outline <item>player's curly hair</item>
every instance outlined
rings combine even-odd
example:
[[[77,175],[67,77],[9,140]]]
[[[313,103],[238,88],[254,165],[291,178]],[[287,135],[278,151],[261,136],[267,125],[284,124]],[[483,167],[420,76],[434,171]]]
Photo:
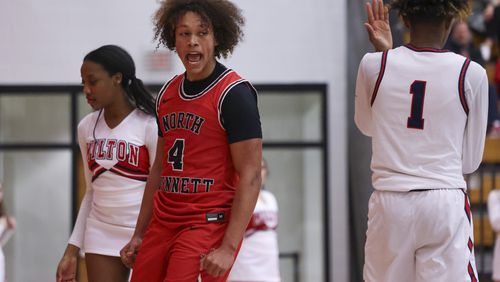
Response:
[[[455,18],[464,19],[470,14],[469,0],[392,0],[390,4],[391,9],[395,9],[399,11],[399,15],[410,20],[427,19],[433,20],[442,19],[450,19]]]
[[[223,57],[226,58],[232,53],[235,47],[243,37],[243,33],[242,28],[245,22],[240,9],[229,1],[225,0],[163,0],[153,19],[155,32],[154,39],[171,50],[175,50],[175,28],[178,21],[186,12],[190,11],[200,15],[203,21],[209,24],[213,30],[217,45],[215,48],[214,53],[217,58]]]

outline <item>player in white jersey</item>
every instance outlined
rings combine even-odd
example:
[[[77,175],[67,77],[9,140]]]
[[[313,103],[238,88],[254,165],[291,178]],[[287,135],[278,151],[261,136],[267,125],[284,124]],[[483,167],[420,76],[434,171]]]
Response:
[[[276,229],[278,225],[278,206],[276,198],[270,191],[264,190],[268,174],[268,168],[267,163],[263,158],[261,171],[262,187],[251,220],[246,230],[244,239],[240,250],[231,270],[228,280],[230,282],[280,282],[278,241]]]
[[[463,174],[473,173],[481,162],[486,131],[488,98],[488,84],[485,70],[479,65],[462,56],[442,50],[447,38],[454,18],[466,16],[469,8],[466,0],[394,0],[390,5],[398,10],[410,32],[410,44],[392,49],[387,11],[380,0],[374,0],[373,5],[367,5],[368,21],[365,25],[376,49],[385,51],[365,55],[360,64],[356,86],[355,109],[355,122],[361,132],[372,138],[372,179],[374,190],[369,202],[368,227],[365,248],[364,280],[372,281],[478,281],[474,256],[472,219]]]
[[[129,270],[121,261],[119,253],[122,246],[127,243],[134,230],[147,178],[155,156],[157,139],[157,128],[154,116],[154,100],[140,80],[135,77],[135,68],[133,60],[127,52],[118,46],[106,45],[91,52],[85,56],[81,69],[83,91],[91,107],[96,111],[83,118],[78,127],[78,138],[83,160],[86,186],[86,192],[81,204],[77,220],[65,252],[58,266],[56,277],[56,281],[76,281],[76,267],[77,257],[80,250],[84,251],[89,281],[98,281],[123,282],[128,281]]]

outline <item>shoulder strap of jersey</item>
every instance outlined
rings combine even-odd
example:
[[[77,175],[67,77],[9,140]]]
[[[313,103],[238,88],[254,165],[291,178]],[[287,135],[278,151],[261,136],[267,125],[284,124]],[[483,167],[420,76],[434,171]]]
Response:
[[[467,115],[469,112],[469,110],[465,96],[465,76],[468,68],[470,64],[470,59],[467,58],[463,64],[460,74],[459,79],[459,84],[458,86],[460,101],[465,112]]]
[[[177,78],[182,77],[179,75],[175,75],[174,77],[164,84],[158,93],[158,94],[156,98],[156,112],[158,113],[159,108],[160,104],[160,101],[165,93],[166,93],[166,90],[171,83]]]
[[[387,59],[388,53],[389,50],[387,50],[382,53],[381,60],[380,70],[379,73],[371,99],[371,106],[372,106],[374,102],[377,95],[380,84],[384,75],[385,70],[386,66]]]

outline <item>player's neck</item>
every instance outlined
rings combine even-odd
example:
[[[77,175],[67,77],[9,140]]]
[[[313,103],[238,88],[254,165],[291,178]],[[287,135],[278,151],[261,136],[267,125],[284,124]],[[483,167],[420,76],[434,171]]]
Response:
[[[410,25],[410,44],[416,47],[423,48],[429,48],[442,49],[444,46],[449,33],[448,24],[445,22],[431,22],[427,23],[421,23]]]
[[[427,48],[442,49],[446,41],[444,35],[442,34],[429,33],[425,34],[419,33],[411,33],[410,38],[410,44],[416,47],[421,48]]]

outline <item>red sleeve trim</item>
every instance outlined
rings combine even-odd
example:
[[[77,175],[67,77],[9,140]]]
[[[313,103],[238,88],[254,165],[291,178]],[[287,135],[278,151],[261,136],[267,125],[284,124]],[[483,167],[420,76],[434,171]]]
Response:
[[[468,68],[470,64],[470,59],[466,59],[463,65],[460,73],[459,82],[459,93],[460,101],[466,114],[470,113],[469,112],[469,108],[465,97],[465,76]]]
[[[382,53],[382,54],[380,70],[375,86],[374,90],[372,94],[371,102],[371,106],[372,106],[374,102],[378,92],[379,87],[385,72],[386,65],[388,53],[388,50],[387,50]]]

